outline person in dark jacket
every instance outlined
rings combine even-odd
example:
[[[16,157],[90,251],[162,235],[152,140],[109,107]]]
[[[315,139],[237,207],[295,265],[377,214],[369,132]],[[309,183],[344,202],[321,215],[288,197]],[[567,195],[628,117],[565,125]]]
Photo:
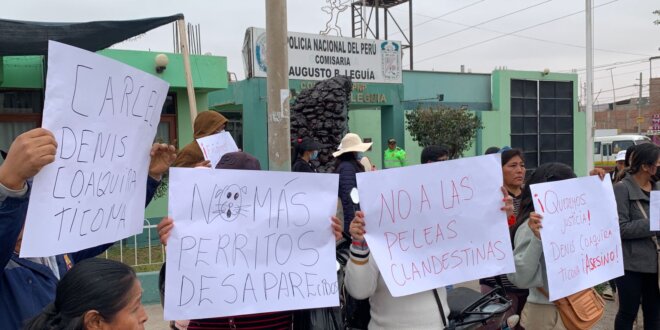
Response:
[[[645,329],[660,329],[660,292],[658,288],[658,258],[656,248],[659,232],[650,230],[650,195],[652,190],[658,190],[658,186],[651,180],[660,166],[660,148],[653,144],[647,143],[636,146],[634,154],[630,159],[630,167],[625,177],[613,187],[618,210],[625,276],[616,279],[619,297],[619,308],[615,322],[615,329],[632,329],[641,302]]]
[[[19,258],[23,228],[28,208],[30,185],[27,180],[35,175],[45,166],[53,162],[57,148],[57,142],[50,131],[41,128],[37,128],[22,134],[13,142],[5,161],[0,167],[0,265],[4,266],[0,279],[0,329],[19,329],[25,321],[37,315],[43,308],[54,300],[57,283],[74,264],[88,258],[96,257],[110,247],[112,243],[99,246],[73,253],[42,258]],[[161,176],[165,173],[176,156],[174,147],[156,143],[151,150],[151,161],[147,186],[147,204],[151,200],[159,184]]]
[[[311,161],[317,159],[319,150],[322,148],[322,145],[311,138],[304,138],[301,143],[296,146],[297,152],[297,157],[294,162],[292,166],[292,172],[305,172],[316,173],[317,171],[312,164]]]
[[[358,153],[362,153],[366,151],[371,147],[372,143],[363,143],[359,135],[353,133],[349,133],[344,136],[338,149],[333,155],[337,160],[338,164],[335,172],[339,174],[339,184],[338,195],[342,203],[344,218],[344,230],[347,234],[351,221],[353,220],[356,209],[355,205],[351,199],[350,194],[352,189],[357,187],[356,174],[365,171],[364,167],[358,160]]]

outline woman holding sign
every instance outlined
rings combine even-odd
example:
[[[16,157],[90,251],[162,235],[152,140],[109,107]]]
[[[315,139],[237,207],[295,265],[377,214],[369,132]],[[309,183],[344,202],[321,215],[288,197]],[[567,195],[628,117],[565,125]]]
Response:
[[[625,274],[616,280],[620,299],[619,308],[615,322],[615,329],[631,329],[638,313],[640,302],[643,310],[644,329],[660,329],[660,297],[658,273],[658,254],[657,250],[658,232],[650,231],[650,198],[652,190],[659,190],[653,179],[660,165],[660,148],[654,144],[648,143],[636,146],[634,156],[630,158],[630,167],[625,177],[613,187],[617,204],[619,219]]]
[[[569,166],[559,163],[548,163],[540,166],[531,176],[523,189],[521,203],[516,222],[511,229],[514,243],[514,258],[517,272],[508,275],[508,279],[519,288],[529,288],[529,294],[521,315],[521,324],[525,329],[552,330],[561,330],[566,329],[559,314],[557,307],[548,298],[543,292],[548,292],[547,272],[543,254],[540,231],[542,227],[542,218],[540,214],[534,212],[534,207],[530,185],[547,182],[564,180],[577,177]]]
[[[504,147],[497,152],[501,154],[501,159],[503,178],[503,186],[506,190],[506,192],[513,202],[513,214],[508,217],[509,227],[515,223],[518,212],[520,206],[526,169],[522,151],[519,149],[512,149],[508,147]],[[507,296],[512,302],[511,308],[507,313],[507,317],[514,315],[520,315],[527,299],[529,293],[529,289],[522,289],[515,286],[508,280],[506,275],[499,275],[499,276],[481,279],[479,282],[481,286],[481,292],[485,294],[491,291],[498,285],[502,285],[507,292]],[[488,330],[500,326],[497,324],[487,326]],[[518,325],[516,329],[522,329],[522,326]]]
[[[363,211],[356,211],[354,220],[350,223],[350,232],[353,242],[350,248],[351,257],[346,267],[345,276],[345,282],[346,288],[350,295],[356,299],[369,299],[371,319],[368,329],[401,329],[405,328],[424,329],[442,329],[446,323],[449,312],[446,289],[443,287],[406,296],[393,297],[389,291],[380,273],[374,258],[371,258],[369,248],[364,238],[365,230],[365,220]]]

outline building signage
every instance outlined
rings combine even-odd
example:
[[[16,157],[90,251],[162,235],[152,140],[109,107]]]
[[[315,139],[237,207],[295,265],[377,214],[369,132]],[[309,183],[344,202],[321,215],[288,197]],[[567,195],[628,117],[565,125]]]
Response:
[[[289,79],[312,80],[324,80],[339,75],[350,76],[354,82],[389,83],[402,83],[401,54],[401,43],[397,41],[391,41],[334,37],[312,34],[294,33],[290,32],[287,40],[289,56]],[[266,77],[268,68],[266,54],[266,30],[257,28],[249,28],[246,34],[246,41],[244,45],[244,59],[247,63],[248,77]]]

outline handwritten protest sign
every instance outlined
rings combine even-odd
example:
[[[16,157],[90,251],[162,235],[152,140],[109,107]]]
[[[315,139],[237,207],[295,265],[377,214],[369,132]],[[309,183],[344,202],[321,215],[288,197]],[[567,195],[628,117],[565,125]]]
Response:
[[[41,257],[76,251],[121,239],[142,231],[150,148],[155,135],[163,104],[169,87],[167,83],[151,75],[105,57],[50,40],[49,45],[47,84],[42,126],[54,133],[58,146],[55,162],[42,169],[34,178],[20,257]]]
[[[230,133],[227,131],[197,139],[197,141],[203,153],[205,160],[210,160],[212,169],[216,166],[225,153],[234,152],[239,150]]]
[[[610,178],[601,181],[596,175],[588,177],[538,184],[530,186],[534,202],[534,209],[543,216],[543,227],[541,234],[545,262],[548,276],[549,294],[551,302],[623,275],[623,261],[616,203]]]
[[[650,231],[660,231],[660,191],[651,191],[650,206]]]
[[[423,165],[361,173],[357,177],[361,208],[365,212],[366,238],[372,255],[391,294],[396,297],[412,294],[452,284],[515,271],[506,214],[499,209],[503,206],[501,161],[498,154]]]
[[[335,306],[339,304],[334,241],[330,219],[336,210],[338,175],[238,170],[219,170],[174,168],[170,170],[169,206],[175,225],[167,246],[167,257],[165,303],[165,318],[169,320],[206,318],[288,310]]]

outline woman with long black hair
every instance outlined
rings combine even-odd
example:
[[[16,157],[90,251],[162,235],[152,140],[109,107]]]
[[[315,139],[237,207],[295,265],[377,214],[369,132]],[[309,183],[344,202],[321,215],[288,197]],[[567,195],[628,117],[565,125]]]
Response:
[[[148,317],[141,302],[142,288],[134,270],[129,266],[117,261],[98,258],[91,258],[76,264],[62,279],[57,286],[55,300],[25,326],[25,330],[59,330],[70,329],[81,330],[104,329],[143,329]]]
[[[518,287],[530,289],[526,302],[521,314],[521,324],[525,329],[544,330],[562,330],[566,329],[562,321],[557,308],[539,288],[548,292],[547,270],[545,265],[540,231],[542,227],[542,216],[534,212],[534,208],[530,186],[534,184],[576,178],[575,174],[569,166],[560,163],[550,163],[539,166],[526,183],[522,193],[520,207],[516,222],[511,228],[512,240],[514,244],[514,257],[516,272],[507,275],[509,280]]]
[[[657,244],[659,232],[650,230],[650,195],[652,190],[659,190],[653,179],[660,165],[660,148],[654,144],[646,143],[635,147],[634,153],[630,155],[630,166],[624,178],[613,187],[618,210],[625,274],[616,280],[619,297],[619,308],[615,322],[615,330],[632,329],[641,302],[645,329],[660,329],[660,297],[658,273],[658,259]]]

